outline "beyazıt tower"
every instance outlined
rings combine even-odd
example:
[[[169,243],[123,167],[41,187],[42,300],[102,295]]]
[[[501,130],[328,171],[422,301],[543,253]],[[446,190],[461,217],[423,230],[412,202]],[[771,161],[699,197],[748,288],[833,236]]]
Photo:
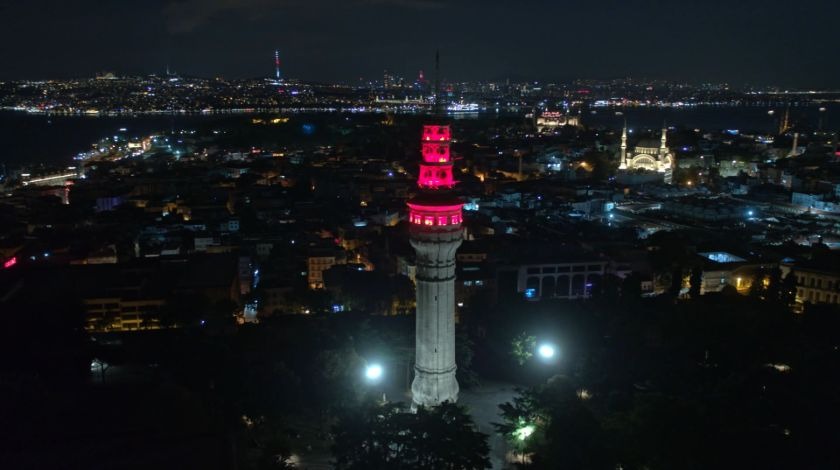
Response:
[[[455,254],[463,239],[462,220],[462,202],[450,192],[454,185],[452,158],[450,152],[451,131],[449,125],[424,125],[422,139],[422,161],[419,166],[418,181],[419,190],[417,195],[408,202],[410,241],[416,253],[416,334],[415,377],[411,386],[413,406],[435,406],[445,401],[457,402],[459,388],[456,378],[455,345],[455,301],[454,292],[455,270]]]

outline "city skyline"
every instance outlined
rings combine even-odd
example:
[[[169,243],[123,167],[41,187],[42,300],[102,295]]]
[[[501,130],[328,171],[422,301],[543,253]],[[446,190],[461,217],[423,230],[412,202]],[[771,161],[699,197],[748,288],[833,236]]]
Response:
[[[710,4],[684,0],[669,6],[612,2],[596,5],[566,4],[532,1],[514,11],[500,2],[480,3],[465,1],[446,4],[432,0],[385,0],[337,3],[329,0],[305,3],[256,0],[154,1],[138,5],[98,5],[86,0],[67,5],[49,0],[46,5],[0,4],[0,38],[17,47],[0,50],[0,60],[13,66],[0,71],[0,80],[61,78],[110,71],[124,75],[147,74],[169,68],[184,75],[239,77],[273,76],[272,54],[279,48],[282,76],[313,80],[352,82],[360,78],[380,77],[384,70],[413,78],[419,70],[431,71],[434,48],[443,49],[444,78],[462,81],[514,79],[565,80],[582,77],[602,79],[628,76],[697,83],[706,81],[804,88],[835,88],[840,65],[819,58],[832,56],[831,19],[840,13],[840,7],[823,2],[747,2],[736,5]],[[323,15],[326,10],[341,14]]]

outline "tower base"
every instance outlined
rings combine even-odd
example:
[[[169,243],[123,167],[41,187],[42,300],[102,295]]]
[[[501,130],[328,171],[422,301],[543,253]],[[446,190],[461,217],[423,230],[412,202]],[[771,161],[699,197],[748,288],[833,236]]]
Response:
[[[412,395],[412,409],[416,409],[418,406],[431,407],[436,406],[447,401],[453,403],[457,402],[459,393],[459,386],[456,379],[456,367],[444,372],[431,372],[415,367],[415,377],[411,385]]]

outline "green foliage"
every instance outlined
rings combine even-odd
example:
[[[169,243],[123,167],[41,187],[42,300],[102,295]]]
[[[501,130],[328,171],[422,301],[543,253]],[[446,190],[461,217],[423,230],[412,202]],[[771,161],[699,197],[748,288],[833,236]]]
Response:
[[[473,370],[472,365],[475,345],[472,339],[463,327],[456,330],[456,362],[457,366],[456,377],[460,387],[463,389],[468,389],[479,384],[478,374]]]
[[[543,385],[520,393],[513,402],[500,405],[503,422],[495,424],[497,431],[504,435],[512,446],[524,457],[524,461],[530,461],[529,468],[546,469],[568,468],[573,469],[588,469],[609,468],[609,460],[606,454],[606,444],[600,424],[594,415],[577,396],[575,390],[567,379],[555,377]]]
[[[689,294],[692,299],[696,299],[701,295],[703,278],[702,275],[702,267],[697,266],[692,269],[690,277],[690,283]]]
[[[489,468],[487,436],[477,431],[470,417],[463,407],[447,402],[431,409],[419,408],[415,414],[401,410],[401,404],[390,403],[382,405],[369,404],[348,410],[342,415],[334,429],[333,453],[335,460],[335,468],[342,470],[383,469],[406,470],[446,469],[457,470],[468,470]]]
[[[794,307],[797,293],[797,280],[796,275],[791,271],[782,281],[779,290],[779,302],[789,308]]]
[[[320,402],[338,408],[355,405],[360,401],[364,392],[364,385],[361,381],[362,373],[364,369],[364,361],[352,348],[347,347],[339,349],[327,349],[317,355],[313,364],[317,386],[314,391],[320,398]]]
[[[670,276],[670,284],[666,294],[670,297],[675,298],[679,296],[682,289],[684,280],[683,275],[683,270],[681,266],[676,266],[672,268]]]
[[[725,468],[835,468],[839,461],[834,446],[840,445],[831,428],[840,417],[840,383],[830,371],[837,369],[836,345],[839,317],[835,306],[809,306],[803,314],[792,314],[786,303],[740,295],[732,289],[730,294],[710,294],[675,303],[667,299],[641,299],[633,303],[598,303],[567,304],[553,314],[566,316],[576,309],[589,309],[585,318],[592,319],[597,335],[587,334],[589,325],[567,322],[559,329],[582,343],[578,348],[564,343],[563,364],[573,355],[579,367],[563,367],[566,377],[526,391],[500,407],[503,420],[496,428],[505,435],[525,468],[552,469],[647,469],[651,470]],[[503,328],[519,332],[535,323],[526,310]],[[781,280],[780,298],[786,289],[795,289],[793,276]],[[523,440],[516,431],[530,425],[534,430]],[[585,398],[575,395],[583,387],[588,392]]]
[[[239,468],[258,470],[266,469],[279,470],[291,470],[297,467],[288,462],[292,454],[291,438],[288,433],[284,431],[277,421],[269,420],[264,417],[252,418],[244,414],[240,419],[240,425],[236,432],[237,448],[248,449],[248,451],[240,454],[238,464]]]
[[[758,299],[764,298],[766,291],[763,281],[767,274],[766,270],[762,268],[757,271],[753,280],[750,286],[749,292],[749,296],[753,298]]]
[[[524,365],[529,359],[533,357],[536,346],[536,337],[523,332],[514,338],[511,342],[511,353],[519,365]]]
[[[642,296],[642,279],[640,274],[636,272],[633,272],[625,278],[621,284],[621,301],[636,301]]]

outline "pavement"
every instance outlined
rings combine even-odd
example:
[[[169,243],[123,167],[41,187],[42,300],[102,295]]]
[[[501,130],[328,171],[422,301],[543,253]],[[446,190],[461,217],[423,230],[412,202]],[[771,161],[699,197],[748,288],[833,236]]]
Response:
[[[481,385],[467,390],[461,390],[458,403],[467,407],[479,430],[489,436],[488,441],[490,448],[490,458],[492,469],[497,470],[511,468],[507,463],[508,445],[503,435],[497,433],[492,423],[501,422],[499,405],[505,402],[511,401],[516,394],[515,385],[508,383],[483,381]]]

